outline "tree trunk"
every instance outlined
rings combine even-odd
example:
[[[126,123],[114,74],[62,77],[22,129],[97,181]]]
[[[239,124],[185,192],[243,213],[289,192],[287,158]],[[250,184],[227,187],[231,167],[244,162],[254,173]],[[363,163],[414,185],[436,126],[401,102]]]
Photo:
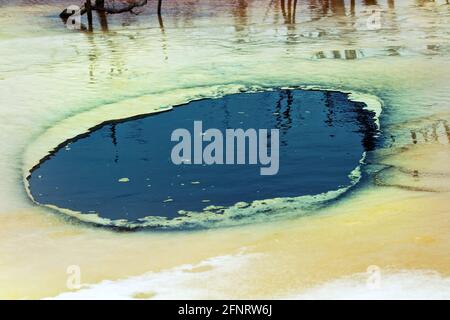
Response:
[[[95,2],[95,6],[98,8],[104,8],[104,2],[106,1],[102,0],[96,0]]]
[[[157,10],[158,16],[161,16],[161,10],[162,4],[162,0],[158,0],[158,8]]]
[[[92,13],[91,0],[87,0],[85,3],[86,13],[87,11],[88,27],[89,31],[92,31],[93,29],[93,20]]]

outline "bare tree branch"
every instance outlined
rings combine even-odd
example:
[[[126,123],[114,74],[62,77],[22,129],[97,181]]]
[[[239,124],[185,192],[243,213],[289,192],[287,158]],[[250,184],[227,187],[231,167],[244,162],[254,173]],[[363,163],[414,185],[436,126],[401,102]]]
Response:
[[[103,12],[110,14],[117,14],[126,12],[130,12],[135,14],[137,14],[131,10],[136,9],[134,8],[145,6],[148,2],[148,0],[135,0],[131,1],[127,1],[127,4],[118,8],[114,7],[114,4],[112,7],[106,6],[103,4],[98,5],[99,2],[96,1],[96,4],[91,6],[91,9],[96,11]],[[66,20],[75,13],[69,12],[65,8],[65,10],[61,12],[60,17],[65,20]],[[85,5],[81,6],[81,10],[80,14],[82,15],[86,13],[86,9]]]
[[[128,1],[128,5],[125,6],[120,8],[114,8],[114,5],[112,8],[104,7],[92,6],[92,9],[98,11],[103,11],[110,14],[115,14],[132,11],[134,8],[141,7],[147,4],[148,0],[138,0],[129,2]]]

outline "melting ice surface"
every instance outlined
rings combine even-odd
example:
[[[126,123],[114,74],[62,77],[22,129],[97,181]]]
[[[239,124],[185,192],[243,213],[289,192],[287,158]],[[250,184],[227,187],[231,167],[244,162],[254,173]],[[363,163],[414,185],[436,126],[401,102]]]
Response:
[[[345,93],[313,90],[286,89],[259,92],[231,94],[222,98],[193,101],[170,111],[122,121],[105,123],[63,144],[33,170],[29,178],[31,194],[37,202],[83,213],[98,213],[100,217],[114,220],[123,219],[134,221],[149,216],[159,216],[171,219],[178,217],[180,212],[212,210],[217,214],[223,213],[224,208],[241,202],[250,203],[257,200],[315,195],[347,187],[352,183],[350,174],[359,164],[364,153],[374,148],[377,127],[374,120],[375,113],[366,109],[363,103],[350,101]],[[203,129],[216,128],[223,132],[227,129],[280,129],[279,173],[272,176],[260,175],[260,165],[239,164],[227,165],[186,164],[176,165],[171,161],[171,151],[176,143],[171,141],[171,133],[178,128],[186,128],[192,133],[194,123],[197,119],[203,122]]]

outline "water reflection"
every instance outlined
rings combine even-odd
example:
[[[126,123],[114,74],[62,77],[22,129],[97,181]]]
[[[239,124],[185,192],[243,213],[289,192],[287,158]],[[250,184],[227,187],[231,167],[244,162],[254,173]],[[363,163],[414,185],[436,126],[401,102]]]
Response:
[[[134,13],[110,14],[99,12],[95,15],[93,24],[94,34],[87,37],[90,44],[89,57],[89,73],[91,81],[95,81],[96,55],[107,55],[111,58],[110,76],[114,76],[122,73],[129,62],[127,58],[129,50],[139,50],[145,54],[151,52],[156,46],[160,48],[160,60],[151,60],[155,63],[168,62],[170,55],[176,56],[185,49],[202,50],[196,45],[199,39],[204,40],[203,45],[210,45],[228,49],[230,54],[246,54],[260,46],[276,46],[284,49],[284,54],[300,59],[335,59],[349,61],[378,57],[397,57],[405,55],[439,55],[449,51],[448,34],[442,34],[442,28],[449,15],[447,1],[417,1],[409,3],[392,0],[310,0],[306,1],[288,0],[236,0],[224,2],[211,2],[199,0],[182,0],[178,1],[163,1],[163,14],[158,16],[156,3],[150,3]],[[378,11],[380,28],[370,29],[369,21],[373,20]],[[132,41],[126,46],[116,33],[127,33]],[[105,6],[112,5],[111,1],[105,0]],[[84,26],[82,31],[86,32],[90,30]],[[159,30],[159,36],[155,36],[155,30]],[[432,21],[434,17],[442,19]]]
[[[188,106],[180,106],[168,112],[100,125],[89,132],[67,141],[35,167],[29,177],[31,191],[37,202],[87,213],[98,212],[102,217],[134,221],[149,216],[179,218],[187,211],[209,212],[211,204],[223,208],[239,203],[282,197],[294,197],[306,195],[319,195],[330,190],[337,190],[354,182],[348,175],[359,163],[364,152],[372,150],[376,142],[376,126],[373,112],[363,108],[361,103],[350,101],[345,93],[286,89],[279,90],[228,95],[220,99],[207,99],[190,102]],[[226,128],[278,128],[280,132],[280,145],[269,143],[267,154],[273,154],[275,147],[281,163],[279,174],[271,176],[260,175],[257,167],[227,160],[227,165],[175,165],[170,159],[174,144],[167,139],[176,128],[192,129],[193,119],[201,120],[203,129],[216,128],[223,133]],[[252,146],[256,140],[244,139],[246,156],[250,160]],[[217,157],[222,157],[230,151],[218,150],[225,146],[221,143],[214,152]],[[231,147],[233,160],[239,153],[236,143]],[[198,151],[190,147],[193,156]]]
[[[117,137],[116,128],[117,124],[116,123],[112,123],[110,126],[111,139],[115,150],[114,163],[118,163],[119,159],[119,154]]]
[[[292,91],[288,90],[282,90],[279,94],[279,99],[276,104],[275,109],[273,114],[275,118],[275,128],[280,129],[280,142],[281,146],[287,146],[288,142],[287,135],[290,128],[292,128],[292,121],[291,112],[293,100],[293,96]]]
[[[107,32],[108,30],[108,22],[106,13],[101,11],[99,11],[97,12],[101,28],[101,29],[103,32]]]
[[[288,0],[235,0],[225,3],[210,2],[199,0],[183,0],[179,1],[163,1],[164,12],[162,17],[170,20],[174,28],[185,28],[195,26],[194,21],[203,16],[213,17],[219,15],[225,9],[233,18],[233,22],[236,32],[240,32],[251,23],[255,22],[249,17],[262,10],[265,22],[267,17],[272,15],[271,23],[276,24],[296,24],[298,13],[301,18],[300,22],[342,17],[343,21],[335,21],[341,23],[346,23],[345,18],[360,17],[369,14],[376,9],[387,11],[395,10],[395,0],[386,0],[382,2],[375,0],[310,0],[306,1]],[[133,11],[121,13],[119,18],[121,26],[131,26],[143,19],[158,20],[155,3],[150,3],[137,12]],[[105,0],[105,8],[114,8],[118,4],[128,1],[111,1]],[[417,6],[424,6],[435,1],[417,0]],[[105,27],[105,14],[95,24]],[[100,5],[96,1],[96,8]],[[108,15],[111,17],[116,15]]]

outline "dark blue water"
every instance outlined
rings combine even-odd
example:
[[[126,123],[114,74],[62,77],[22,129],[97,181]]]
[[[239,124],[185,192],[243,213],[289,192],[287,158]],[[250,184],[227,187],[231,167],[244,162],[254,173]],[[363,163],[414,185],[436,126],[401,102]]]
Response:
[[[250,202],[254,200],[318,194],[350,185],[349,173],[358,165],[364,151],[373,150],[375,143],[376,126],[373,112],[363,109],[364,104],[349,101],[347,95],[339,92],[306,91],[297,89],[235,94],[218,99],[195,101],[166,112],[118,122],[102,124],[89,132],[63,144],[32,170],[29,179],[31,193],[36,202],[87,213],[97,212],[102,218],[134,220],[148,216],[177,217],[179,210],[200,211],[208,206],[229,206],[241,201]],[[260,176],[260,165],[174,165],[170,157],[172,148],[177,143],[170,140],[172,130],[179,128],[185,128],[192,132],[194,120],[203,120],[203,129],[217,128],[223,131],[228,128],[280,129],[280,165],[278,175]]]

